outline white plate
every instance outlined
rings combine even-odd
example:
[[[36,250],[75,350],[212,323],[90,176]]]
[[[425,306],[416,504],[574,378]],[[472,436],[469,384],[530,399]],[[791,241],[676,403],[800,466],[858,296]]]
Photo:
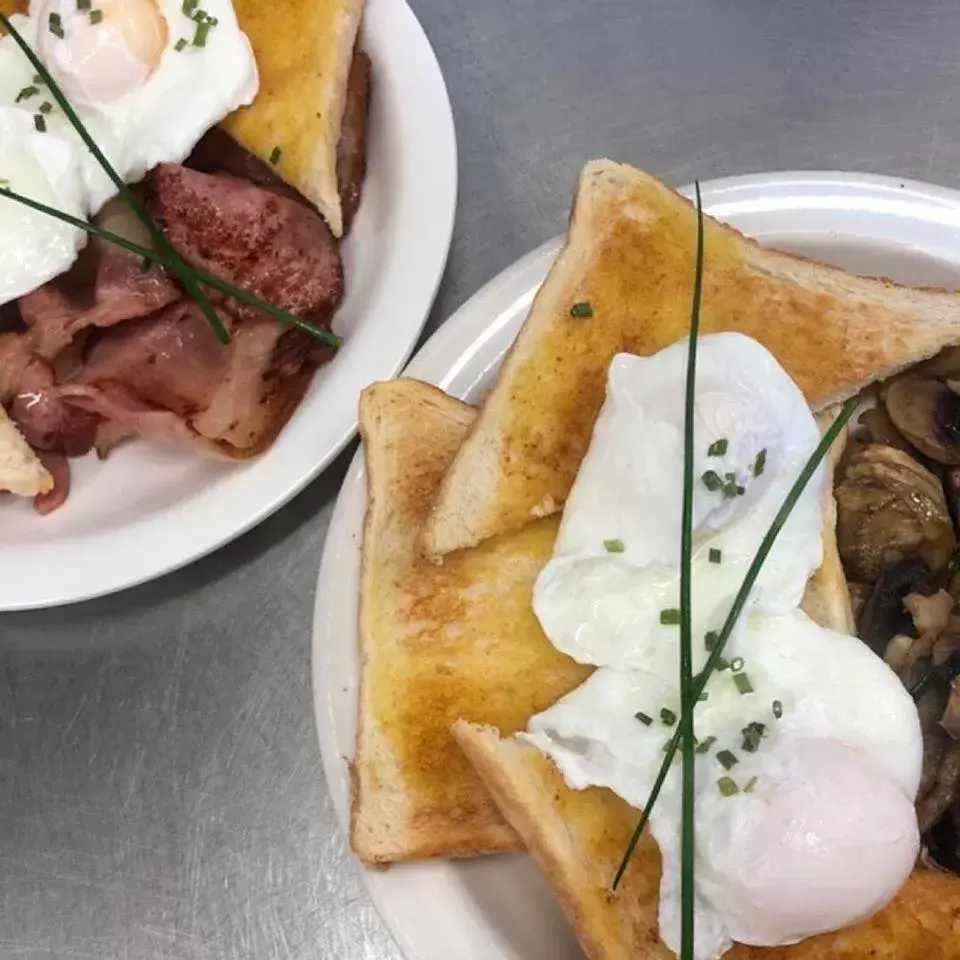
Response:
[[[333,325],[347,340],[334,361],[319,371],[307,397],[268,454],[246,465],[215,464],[144,440],[120,448],[103,464],[93,456],[72,463],[73,485],[67,505],[47,518],[38,517],[29,502],[8,498],[0,507],[0,611],[52,606],[105,594],[152,579],[214,550],[260,522],[294,496],[327,465],[355,433],[357,396],[369,381],[395,376],[412,352],[435,295],[450,244],[456,201],[456,146],[452,114],[443,78],[427,37],[404,0],[368,0],[362,43],[374,62],[367,177],[362,204],[344,251],[347,294]]]
[[[769,245],[813,256],[864,273],[887,276],[906,283],[960,287],[960,193],[899,179],[838,173],[783,173],[711,181],[702,186],[705,210]],[[549,891],[525,857],[501,857],[469,862],[431,862],[366,873],[366,883],[376,905],[409,960],[573,960],[583,957]],[[325,774],[344,829],[347,822],[349,786],[346,759],[353,756],[358,686],[357,611],[361,531],[365,502],[363,462],[359,453],[347,475],[329,530],[319,580],[314,623],[313,674],[316,713]],[[528,255],[487,285],[454,315],[418,354],[405,373],[436,384],[462,399],[478,399],[497,370],[560,246],[556,239]]]

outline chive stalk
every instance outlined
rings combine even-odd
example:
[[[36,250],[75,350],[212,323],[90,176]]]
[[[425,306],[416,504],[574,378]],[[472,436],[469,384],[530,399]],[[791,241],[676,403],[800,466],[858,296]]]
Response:
[[[111,164],[90,134],[45,66],[4,13],[0,10],[0,23],[42,78],[50,93],[87,148],[93,155],[112,182],[121,196],[147,228],[158,248],[166,254],[190,295],[199,306],[210,323],[218,339],[225,344],[230,342],[230,336],[184,260],[170,243],[150,214]],[[54,17],[60,17],[51,13],[50,26],[53,31]]]
[[[840,413],[804,466],[767,531],[747,572],[705,666],[694,683],[694,693],[699,696],[722,658],[722,652],[746,604],[760,572],[782,529],[805,488],[827,453],[858,408],[859,398],[853,397],[845,403]],[[661,792],[672,761],[680,744],[679,729],[671,741],[666,755],[617,872],[614,882],[615,890],[628,865]],[[779,719],[783,710],[781,701],[774,701],[774,715]]]

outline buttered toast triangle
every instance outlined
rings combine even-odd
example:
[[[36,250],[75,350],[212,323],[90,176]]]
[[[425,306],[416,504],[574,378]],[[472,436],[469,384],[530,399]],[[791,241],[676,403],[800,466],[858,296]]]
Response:
[[[280,3],[263,0],[233,0],[239,26],[248,35],[256,56],[261,89],[252,104],[232,113],[221,126],[248,151],[274,166],[279,174],[317,207],[337,238],[343,234],[343,214],[339,192],[337,162],[349,74],[365,0],[284,0]]]
[[[473,856],[519,849],[522,845],[500,815],[474,771],[452,738],[450,727],[461,715],[513,731],[582,682],[590,671],[557,652],[545,639],[531,608],[531,587],[551,552],[558,524],[549,518],[437,566],[422,559],[417,542],[441,481],[477,412],[428,385],[411,380],[374,384],[361,396],[360,421],[367,471],[368,503],[364,532],[360,611],[361,679],[358,737],[353,773],[351,843],[359,858],[371,865],[416,858]]]
[[[589,960],[675,960],[675,956],[658,939],[660,857],[654,840],[644,836],[616,895],[609,887],[635,825],[638,813],[612,793],[595,787],[580,792],[569,789],[552,763],[533,748],[514,738],[501,739],[496,730],[460,722],[454,727],[455,736],[477,770],[503,814],[524,841],[528,851],[553,888]],[[955,960],[960,954],[960,876],[918,868],[889,907],[868,922],[835,933],[818,936],[789,947],[761,948],[737,944],[723,960]]]
[[[620,351],[647,356],[688,335],[696,245],[696,212],[689,202],[642,171],[603,160],[589,163],[583,170],[573,207],[567,243],[538,294],[531,311],[470,434],[446,478],[424,534],[425,548],[432,554],[447,554],[559,510],[571,487],[604,396],[606,373],[612,357]],[[798,257],[764,249],[735,230],[708,218],[705,225],[705,264],[700,332],[739,331],[765,344],[800,386],[813,408],[849,396],[872,381],[884,378],[960,339],[960,294],[904,288],[885,281],[865,279]]]

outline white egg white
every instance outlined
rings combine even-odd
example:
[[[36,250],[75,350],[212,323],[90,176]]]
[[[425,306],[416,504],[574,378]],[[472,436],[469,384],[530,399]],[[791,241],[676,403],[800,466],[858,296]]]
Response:
[[[109,99],[84,98],[71,104],[107,158],[125,181],[134,183],[160,162],[182,162],[204,133],[231,111],[252,101],[258,89],[257,69],[249,42],[239,27],[230,0],[206,0],[198,6],[219,22],[207,32],[205,47],[193,46],[197,24],[183,13],[182,0],[158,0],[156,5],[166,24],[167,43],[155,67],[142,79],[137,72],[118,70],[118,77],[132,84],[129,90],[112,90]],[[54,192],[47,198],[51,205],[76,214],[75,196],[81,195],[81,213],[95,214],[118,190],[56,106],[43,115],[44,137],[51,145],[48,150],[33,150]],[[34,1],[28,14],[11,20],[33,50],[41,49],[62,78],[72,63],[84,70],[84,52],[89,45],[89,12],[78,10],[76,0]],[[52,98],[42,84],[35,83],[35,72],[10,35],[0,39],[0,108],[23,115],[16,129],[36,133],[34,118]],[[5,289],[26,292],[50,279],[50,260],[25,254],[16,261],[16,273]],[[61,251],[62,226],[38,214],[28,221],[30,249],[50,244]],[[24,221],[9,202],[0,207],[0,242],[14,230],[24,228]],[[0,152],[0,178],[19,190],[23,173],[14,169],[12,157]],[[72,182],[67,182],[62,165],[52,158],[72,147],[77,160]],[[64,38],[50,35],[49,14],[60,15]],[[107,52],[121,61],[130,54],[114,37]],[[62,256],[57,274],[68,268],[74,258]],[[0,304],[19,295],[2,291]],[[71,41],[85,45],[72,57]],[[0,258],[13,258],[9,250],[1,249]],[[179,51],[178,40],[188,41]],[[33,87],[37,92],[23,97]]]
[[[917,708],[895,674],[859,640],[821,628],[798,609],[806,581],[821,561],[821,477],[802,495],[723,654],[730,666],[714,674],[695,712],[696,756],[696,958],[716,960],[736,941],[771,946],[789,943],[869,917],[887,903],[912,869],[919,841],[914,805],[923,756]],[[567,506],[554,554],[535,586],[535,609],[550,641],[575,658],[600,667],[582,686],[530,722],[525,737],[555,761],[571,787],[606,786],[639,809],[645,806],[679,715],[679,626],[661,622],[660,611],[678,606],[683,396],[686,344],[678,344],[649,359],[617,357],[611,366],[607,399]],[[731,496],[699,486],[695,508],[694,617],[696,670],[707,658],[705,631],[718,630],[764,533],[819,439],[817,427],[799,391],[766,349],[746,337],[725,334],[700,339],[696,408],[697,477],[709,469],[732,474],[745,492]],[[680,947],[680,769],[675,761],[649,824],[663,856],[660,914],[661,937],[675,951]],[[707,449],[719,438],[727,441],[723,455],[710,456]],[[753,469],[761,449],[767,462],[758,477]],[[622,552],[610,552],[604,539],[622,541]],[[710,549],[721,550],[721,563],[711,562]]]
[[[664,657],[676,628],[659,624],[662,612],[679,606],[679,521],[682,495],[683,399],[687,346],[681,341],[653,357],[617,356],[610,367],[606,400],[595,427],[591,444],[566,505],[554,554],[535,583],[534,608],[553,644],[579,661],[628,669],[648,665],[652,657]],[[696,637],[719,628],[763,536],[802,467],[819,442],[819,431],[799,389],[767,350],[749,337],[733,333],[704,337],[700,349],[695,417],[695,487],[694,630]],[[775,614],[797,606],[808,578],[821,562],[822,495],[824,475],[821,469],[807,486],[766,563],[752,596],[752,606]],[[731,474],[743,495],[708,489],[703,477],[711,471],[725,480]],[[709,455],[711,444],[726,443],[724,455]],[[711,550],[720,551],[720,562],[711,562]],[[609,552],[611,540],[624,551]],[[759,455],[763,471],[754,475]]]
[[[77,152],[73,144],[36,132],[32,118],[17,110],[0,106],[0,183],[34,200],[56,207],[73,216],[82,217],[85,211]],[[27,293],[69,268],[88,238],[85,232],[6,198],[0,198],[0,303],[5,303]]]

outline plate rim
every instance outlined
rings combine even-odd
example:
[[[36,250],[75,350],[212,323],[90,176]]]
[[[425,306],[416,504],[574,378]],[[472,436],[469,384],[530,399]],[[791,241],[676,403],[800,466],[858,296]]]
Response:
[[[349,761],[353,758],[340,755],[335,733],[336,690],[344,682],[341,677],[326,678],[327,650],[338,639],[325,634],[330,599],[338,595],[334,587],[345,560],[358,560],[362,541],[362,503],[366,500],[363,450],[359,447],[346,473],[331,518],[322,553],[315,596],[311,650],[311,676],[316,730],[321,753],[322,767],[340,827],[349,841]],[[469,358],[506,323],[522,296],[522,279],[555,258],[564,243],[564,233],[548,240],[493,277],[459,307],[422,346],[402,373],[442,387],[471,364]],[[901,196],[912,206],[915,219],[942,222],[945,217],[960,235],[960,190],[897,176],[826,170],[804,171],[788,170],[717,178],[701,182],[705,208],[715,211],[719,203],[732,204],[758,190],[775,192],[779,188],[822,190],[833,187],[849,194]],[[380,918],[407,960],[438,960],[449,955],[449,944],[434,940],[428,952],[422,950],[423,929],[412,930],[400,911],[392,910],[386,890],[390,873],[404,874],[408,883],[419,867],[436,867],[436,861],[398,865],[386,873],[364,869],[350,850],[349,855]],[[484,321],[483,309],[505,300],[495,315]],[[472,915],[463,918],[470,930],[481,929]],[[693,183],[677,191],[690,199],[694,194]],[[471,861],[440,861],[454,870]],[[340,636],[340,642],[356,643],[356,631],[349,637]],[[351,521],[360,497],[359,524]],[[355,705],[359,686],[355,685],[352,697]],[[531,301],[540,284],[525,297]],[[496,953],[496,957],[517,956],[512,953]],[[487,950],[502,944],[484,944]]]
[[[417,209],[417,220],[398,214],[397,223],[404,236],[426,238],[420,249],[418,262],[427,265],[421,274],[420,289],[413,292],[403,315],[407,322],[393,326],[389,340],[392,347],[369,358],[360,353],[350,361],[354,380],[394,378],[414,352],[428,318],[446,268],[454,230],[458,190],[458,155],[455,123],[447,84],[427,34],[407,0],[369,0],[362,30],[376,30],[379,46],[391,52],[394,72],[403,73],[405,85],[401,128],[406,141],[416,143],[429,133],[431,164],[420,166],[403,152],[399,158],[405,170],[417,178],[415,190],[419,195],[429,186],[433,204]],[[237,520],[222,520],[206,534],[197,535],[185,549],[163,543],[157,560],[151,550],[139,549],[149,516],[123,525],[103,535],[103,548],[123,554],[123,563],[113,562],[107,575],[90,574],[83,561],[91,542],[85,537],[39,538],[37,544],[3,550],[9,556],[0,562],[0,582],[11,584],[6,594],[0,592],[0,613],[56,608],[117,593],[164,576],[209,555],[254,528],[295,497],[331,464],[357,433],[356,396],[344,397],[343,389],[354,384],[344,384],[333,391],[328,409],[343,422],[331,429],[331,438],[309,466],[291,465],[288,474],[264,482],[261,493],[250,492]],[[53,552],[60,554],[56,559],[57,578],[43,574]],[[170,505],[168,514],[175,517],[180,504]],[[251,464],[269,461],[270,452]],[[236,464],[238,473],[248,465]]]

